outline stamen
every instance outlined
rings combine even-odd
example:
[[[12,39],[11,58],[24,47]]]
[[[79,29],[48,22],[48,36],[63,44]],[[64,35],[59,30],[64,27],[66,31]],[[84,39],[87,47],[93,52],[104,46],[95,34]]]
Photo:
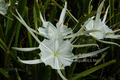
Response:
[[[94,24],[93,29],[95,26]]]
[[[112,16],[108,19],[110,20],[114,15],[113,13]]]
[[[49,25],[47,25],[47,28],[49,28]]]
[[[60,28],[63,23],[64,22],[62,22],[59,27]]]
[[[63,64],[60,66],[63,67],[65,65]]]
[[[38,55],[42,57],[42,54],[40,54]]]
[[[79,33],[81,34],[77,37],[79,38],[82,33]]]
[[[78,21],[80,21],[81,20],[83,16],[81,16]]]
[[[88,14],[84,13],[85,16]]]
[[[43,7],[45,13],[45,9],[43,5],[40,6]]]
[[[59,20],[57,19],[53,19],[57,22],[59,22]]]
[[[91,4],[90,8],[92,9],[93,7]]]
[[[36,30],[36,37],[37,35],[37,28]]]
[[[103,13],[105,13],[105,5],[103,8]]]
[[[106,33],[106,35],[109,34],[111,34],[111,32],[107,32],[109,33]]]
[[[40,19],[38,18],[37,19],[40,23]]]
[[[118,29],[117,27],[116,29],[112,30],[114,31]]]
[[[79,58],[81,56],[76,57]]]
[[[68,26],[68,23],[65,24]]]

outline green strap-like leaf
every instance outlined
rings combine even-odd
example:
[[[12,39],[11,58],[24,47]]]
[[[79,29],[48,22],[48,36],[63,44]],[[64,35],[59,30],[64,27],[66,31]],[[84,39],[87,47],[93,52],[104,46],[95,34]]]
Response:
[[[110,61],[100,65],[87,70],[77,74],[71,78],[67,80],[75,80],[81,77],[84,77],[100,69],[110,65],[116,62],[116,60],[112,60]]]
[[[4,69],[0,68],[0,72],[6,77],[9,78],[10,77],[9,74],[6,73]]]

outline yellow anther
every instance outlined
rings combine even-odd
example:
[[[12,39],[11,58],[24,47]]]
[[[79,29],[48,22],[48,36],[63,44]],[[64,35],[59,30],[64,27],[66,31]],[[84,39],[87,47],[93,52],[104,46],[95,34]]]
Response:
[[[94,24],[93,29],[95,26]]]
[[[65,65],[63,64],[60,66],[63,67]]]
[[[81,20],[83,16],[81,16],[78,21],[80,21]]]
[[[79,33],[81,34],[77,37],[79,38],[82,33]]]
[[[111,32],[107,32],[109,33],[106,33],[106,35],[109,34],[111,34]]]
[[[57,19],[53,19],[57,22],[59,22],[59,20]]]
[[[112,16],[108,19],[110,20],[114,15],[113,13]]]
[[[47,25],[47,28],[49,28],[49,25]]]
[[[40,54],[38,55],[42,57],[42,54]]]
[[[105,13],[105,5],[103,8],[103,13]]]
[[[117,27],[116,29],[112,30],[114,31],[118,29]]]
[[[88,15],[86,13],[83,14]]]
[[[81,56],[76,57],[79,58]]]
[[[35,29],[36,31],[36,37],[37,35],[37,29]]]
[[[64,22],[62,22],[59,27],[60,28],[63,23]]]
[[[65,24],[68,26],[68,23]]]
[[[90,7],[91,8],[93,8],[92,4]]]
[[[114,27],[117,25],[113,24]]]
[[[38,18],[37,19],[40,23],[40,19]]]
[[[45,9],[43,5],[40,6],[43,7],[45,13]]]

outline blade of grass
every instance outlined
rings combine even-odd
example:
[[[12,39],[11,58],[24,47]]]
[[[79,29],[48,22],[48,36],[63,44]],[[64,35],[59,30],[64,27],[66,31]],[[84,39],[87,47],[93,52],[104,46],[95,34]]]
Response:
[[[112,60],[110,61],[100,65],[87,70],[83,72],[77,74],[71,78],[67,80],[75,80],[81,77],[84,77],[100,69],[112,64],[116,62],[116,60]]]

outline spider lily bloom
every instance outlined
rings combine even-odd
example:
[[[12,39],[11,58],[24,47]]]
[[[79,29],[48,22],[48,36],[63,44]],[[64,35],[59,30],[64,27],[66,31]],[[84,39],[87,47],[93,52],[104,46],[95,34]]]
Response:
[[[107,49],[108,49],[108,47],[103,49],[100,49],[100,50],[89,53],[83,54],[74,55],[72,52],[72,49],[75,47],[80,47],[80,44],[79,46],[77,45],[72,45],[70,41],[68,40],[62,41],[64,40],[60,39],[59,40],[56,38],[54,39],[49,39],[51,40],[44,39],[40,44],[38,47],[30,48],[23,48],[11,47],[14,49],[21,51],[31,51],[36,49],[40,49],[41,51],[39,55],[41,57],[40,59],[32,60],[22,60],[18,58],[20,62],[24,63],[25,64],[32,64],[45,63],[45,65],[49,65],[53,68],[51,69],[56,69],[63,80],[67,80],[62,74],[60,70],[63,69],[65,69],[66,66],[70,66],[74,60],[72,59],[78,60],[76,59],[83,58],[95,55],[102,52]],[[82,44],[81,47],[83,47]]]
[[[86,31],[89,30],[97,30],[99,31],[89,33],[89,35],[90,35],[99,41],[105,43],[114,44],[120,46],[116,43],[104,41],[100,40],[106,38],[111,38],[115,39],[120,38],[120,35],[114,35],[115,32],[120,31],[120,30],[118,30],[114,31],[107,26],[105,20],[106,22],[107,12],[108,14],[109,5],[107,8],[104,16],[102,20],[100,18],[102,8],[105,0],[103,0],[103,1],[100,5],[97,12],[95,20],[94,21],[94,17],[90,18],[89,21],[85,27],[86,27]]]
[[[46,19],[43,19],[41,12],[40,14],[41,20],[43,24],[41,28],[40,26],[38,29],[39,33],[44,35],[45,37],[50,38],[54,36],[56,36],[56,35],[58,31],[59,30],[62,35],[65,36],[71,33],[72,33],[72,29],[67,27],[68,26],[64,25],[65,16],[67,8],[67,2],[65,2],[65,5],[61,13],[59,20],[59,22],[57,22],[56,27],[50,22],[45,20]]]
[[[4,15],[8,12],[7,11],[10,4],[7,4],[4,0],[0,0],[0,14]]]

